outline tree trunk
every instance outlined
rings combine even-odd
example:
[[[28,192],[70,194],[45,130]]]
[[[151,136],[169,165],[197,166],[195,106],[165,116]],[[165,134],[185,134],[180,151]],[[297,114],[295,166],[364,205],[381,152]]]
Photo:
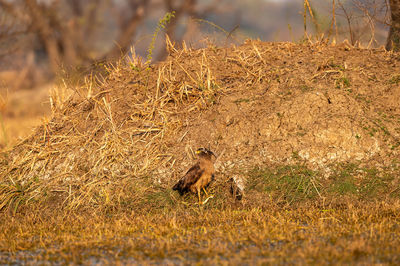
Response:
[[[32,26],[37,33],[39,37],[40,37],[46,48],[50,63],[53,73],[57,72],[61,63],[61,58],[60,51],[58,46],[57,39],[55,38],[53,30],[48,23],[47,17],[43,13],[38,5],[36,0],[25,0],[27,6],[30,12],[30,16],[32,21]]]
[[[129,50],[132,44],[132,41],[135,36],[137,30],[139,26],[143,21],[148,14],[149,5],[151,1],[145,0],[138,1],[131,1],[129,7],[132,13],[130,17],[127,19],[120,18],[119,24],[120,32],[115,42],[117,44],[107,53],[106,58],[115,60],[126,54]]]
[[[389,0],[391,12],[391,24],[388,37],[387,40],[386,48],[387,50],[400,51],[400,0]]]

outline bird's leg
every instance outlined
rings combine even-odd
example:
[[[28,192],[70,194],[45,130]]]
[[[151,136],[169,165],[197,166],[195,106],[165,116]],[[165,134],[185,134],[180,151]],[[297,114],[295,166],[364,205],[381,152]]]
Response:
[[[214,195],[210,195],[209,197],[209,195],[204,187],[203,186],[203,191],[204,191],[207,197],[206,198],[202,203],[203,205],[207,203],[209,199],[210,199],[214,197]]]
[[[206,195],[207,198],[209,196],[204,186],[203,189],[203,190]]]
[[[199,201],[199,205],[202,205],[200,192],[201,192],[199,188],[198,187],[197,192]]]

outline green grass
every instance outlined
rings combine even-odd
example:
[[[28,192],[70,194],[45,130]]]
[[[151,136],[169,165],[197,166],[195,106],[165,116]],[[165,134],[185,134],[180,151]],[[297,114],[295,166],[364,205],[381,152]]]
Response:
[[[241,98],[234,101],[235,104],[245,103],[249,103],[251,100],[248,98]]]
[[[335,193],[341,195],[349,195],[366,200],[380,200],[388,196],[389,196],[390,186],[391,182],[395,180],[395,174],[377,170],[376,168],[371,168],[359,167],[354,164],[341,165],[336,169],[332,177],[332,183],[329,184],[328,193]]]
[[[317,172],[311,170],[303,166],[298,165],[296,166],[285,166],[274,169],[257,169],[259,168],[254,169],[248,173],[249,177],[249,183],[248,187],[249,191],[254,190],[258,192],[264,192],[275,198],[282,198],[289,203],[297,202],[313,198],[317,195],[320,184],[315,179]]]
[[[350,164],[336,170],[332,179],[333,180],[332,184],[328,190],[328,192],[337,193],[341,195],[350,194],[355,194],[357,191],[357,187],[354,180],[353,176],[357,168],[354,164]]]
[[[153,57],[153,53],[157,36],[161,29],[165,29],[166,25],[175,17],[175,11],[171,11],[173,12],[167,12],[162,19],[160,19],[156,28],[152,36],[152,39],[149,45],[149,47],[147,51],[148,52],[147,57],[147,62],[149,65]],[[135,70],[134,68],[131,69]]]
[[[338,196],[344,196],[344,195],[362,200],[380,200],[389,196],[400,198],[394,193],[390,193],[393,182],[398,182],[398,178],[395,173],[387,170],[383,171],[375,168],[371,168],[361,167],[356,164],[342,164],[340,165],[332,166],[333,170],[328,179],[323,178],[320,172],[311,170],[303,165],[295,165],[272,168],[256,168],[248,172],[248,181],[247,190],[251,193],[257,193],[266,195],[276,200],[283,200],[290,205],[307,202],[314,201],[321,197],[334,199]]]
[[[346,88],[350,87],[351,84],[349,78],[348,78],[344,76],[339,78],[338,78],[335,83],[336,84],[336,88]]]
[[[388,83],[394,85],[396,85],[400,83],[400,75],[394,75],[389,79]]]

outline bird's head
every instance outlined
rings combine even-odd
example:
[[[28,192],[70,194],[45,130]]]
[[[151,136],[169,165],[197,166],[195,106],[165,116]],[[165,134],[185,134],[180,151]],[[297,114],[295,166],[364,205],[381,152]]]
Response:
[[[197,149],[195,153],[199,155],[201,157],[207,157],[211,158],[211,156],[217,157],[216,156],[213,152],[206,148],[200,148],[198,149]]]

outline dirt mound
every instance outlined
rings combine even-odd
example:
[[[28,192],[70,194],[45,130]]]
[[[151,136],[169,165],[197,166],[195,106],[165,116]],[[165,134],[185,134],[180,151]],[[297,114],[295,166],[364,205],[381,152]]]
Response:
[[[191,151],[200,146],[209,147],[220,155],[218,166],[221,177],[246,167],[271,163],[304,163],[323,170],[333,163],[360,161],[367,164],[388,166],[399,157],[400,131],[400,56],[381,50],[369,50],[351,47],[346,44],[331,46],[319,44],[267,43],[249,40],[243,46],[226,48],[211,47],[199,50],[179,50],[169,47],[170,55],[166,61],[147,68],[138,63],[135,58],[129,64],[121,63],[109,69],[110,75],[103,81],[97,83],[91,82],[76,92],[73,98],[64,103],[53,98],[54,115],[50,122],[38,128],[33,136],[3,155],[1,165],[2,207],[16,195],[16,187],[23,187],[30,199],[53,193],[62,193],[63,202],[72,207],[104,201],[117,196],[122,184],[144,176],[153,178],[161,185],[167,187],[179,177],[191,162]]]

